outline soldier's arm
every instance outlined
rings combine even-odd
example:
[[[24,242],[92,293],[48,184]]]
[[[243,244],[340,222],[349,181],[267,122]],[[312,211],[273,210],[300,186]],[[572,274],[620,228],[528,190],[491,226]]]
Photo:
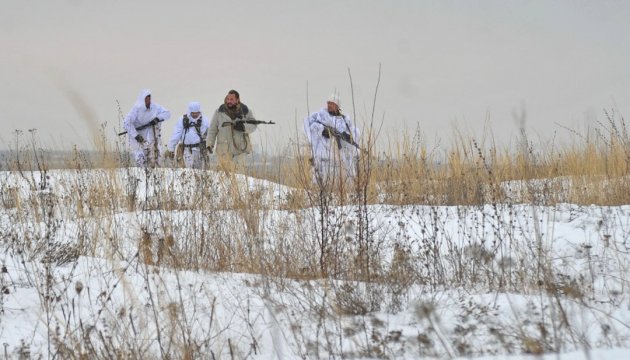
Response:
[[[173,151],[171,152],[175,151],[175,147],[179,141],[184,139],[182,139],[183,131],[183,124],[181,118],[180,120],[176,122],[174,131],[167,145],[168,150]]]
[[[123,123],[123,126],[131,138],[135,138],[138,134],[133,123],[134,118],[135,120],[136,114],[136,109],[134,106],[126,116]]]
[[[159,119],[163,120],[167,120],[169,119],[171,115],[170,111],[163,107],[159,105],[158,105],[156,117]]]
[[[211,121],[210,126],[208,130],[207,136],[206,143],[207,148],[212,149],[213,149],[215,144],[217,135],[219,130],[219,113],[217,109],[214,114]]]
[[[253,133],[257,128],[257,125],[253,124],[250,124],[246,122],[244,125],[245,132],[249,134],[249,133]],[[256,120],[252,110],[250,108],[247,114],[244,119],[246,121],[252,120]]]

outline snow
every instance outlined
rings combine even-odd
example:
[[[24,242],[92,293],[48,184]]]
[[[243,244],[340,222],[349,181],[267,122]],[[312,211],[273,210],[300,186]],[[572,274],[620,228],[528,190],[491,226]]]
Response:
[[[46,172],[1,172],[2,203],[0,207],[0,261],[2,265],[0,308],[0,357],[14,358],[86,353],[154,358],[163,354],[182,359],[191,348],[200,358],[344,358],[571,359],[626,359],[630,357],[630,291],[628,287],[630,206],[581,206],[570,204],[550,206],[513,203],[478,206],[415,206],[371,205],[366,209],[375,241],[372,245],[385,275],[380,281],[362,282],[334,278],[311,279],[265,272],[270,263],[285,272],[283,259],[308,269],[317,253],[317,220],[325,211],[312,206],[297,210],[286,207],[287,197],[299,190],[242,175],[161,168],[150,173],[134,168],[127,169],[61,170]],[[358,252],[356,206],[347,205],[329,208],[330,234],[339,229],[339,253],[346,257]],[[191,260],[194,266],[184,269],[174,263],[146,264],[139,249],[143,233],[149,232],[154,246],[171,233],[180,262]],[[348,257],[338,272],[346,275],[355,259]],[[223,252],[236,254],[228,264],[221,263]],[[212,239],[212,249],[198,243],[204,238]],[[257,258],[250,254],[262,254],[258,264],[243,263]]]

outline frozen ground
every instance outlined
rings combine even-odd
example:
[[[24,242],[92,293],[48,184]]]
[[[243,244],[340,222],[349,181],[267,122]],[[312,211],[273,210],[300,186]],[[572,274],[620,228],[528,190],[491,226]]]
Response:
[[[142,229],[168,220],[174,224],[197,224],[210,239],[215,228],[206,225],[209,213],[175,204],[169,211],[151,203],[152,195],[166,190],[151,189],[151,179],[136,170],[51,171],[45,184],[38,173],[0,173],[3,201],[0,211],[0,260],[2,264],[0,310],[0,358],[75,357],[82,353],[98,354],[102,358],[139,356],[185,358],[189,349],[202,358],[346,358],[619,359],[630,359],[630,291],[628,287],[630,206],[613,207],[558,205],[490,204],[482,207],[372,206],[368,209],[385,280],[365,283],[338,279],[302,279],[228,271],[182,270],[143,263],[138,250]],[[308,251],[315,225],[297,220],[321,213],[315,207],[291,212],[280,205],[291,189],[238,175],[230,180],[248,184],[247,191],[258,191],[269,205],[261,216],[259,253],[272,256],[279,248],[303,242],[301,252]],[[201,182],[188,171],[165,170],[155,177],[181,197],[194,201],[193,189]],[[75,195],[109,187],[120,189],[120,200],[107,195],[79,206]],[[229,223],[243,215],[227,207],[210,213]],[[218,189],[226,183],[218,173],[202,180]],[[122,205],[130,192],[143,204],[134,209]],[[331,210],[331,216],[355,213],[352,205]],[[174,229],[175,242],[183,247],[186,232]],[[353,252],[352,235],[345,238],[344,254]],[[91,255],[76,254],[77,243]],[[275,227],[290,228],[280,235]],[[342,223],[351,224],[350,215]]]

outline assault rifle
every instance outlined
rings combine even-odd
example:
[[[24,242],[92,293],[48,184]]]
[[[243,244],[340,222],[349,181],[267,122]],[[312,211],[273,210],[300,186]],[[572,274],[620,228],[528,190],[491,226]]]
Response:
[[[324,127],[325,131],[327,130],[329,134],[337,140],[337,144],[339,149],[341,149],[341,140],[353,146],[359,150],[365,152],[356,141],[352,138],[350,134],[346,132],[340,132],[335,128],[325,124],[319,121],[314,121]]]
[[[229,126],[233,126],[237,123],[241,122],[249,124],[257,125],[264,124],[275,124],[275,122],[271,121],[251,120],[237,120],[233,122],[225,122],[220,126],[224,127]]]
[[[160,122],[161,122],[165,121],[156,117],[148,123],[136,128],[137,131],[142,130],[155,125]],[[128,133],[127,131],[125,131],[117,134],[119,135],[117,136],[121,136]]]

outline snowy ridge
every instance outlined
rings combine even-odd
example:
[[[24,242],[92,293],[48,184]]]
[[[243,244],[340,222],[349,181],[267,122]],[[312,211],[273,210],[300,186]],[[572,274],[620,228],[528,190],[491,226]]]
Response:
[[[112,356],[152,358],[167,354],[172,357],[231,358],[440,358],[527,359],[529,354],[559,353],[562,359],[625,359],[630,353],[630,294],[628,289],[630,206],[607,207],[570,205],[540,206],[517,204],[493,204],[480,207],[372,205],[367,208],[374,240],[373,249],[381,274],[375,282],[348,280],[360,241],[356,234],[355,206],[332,207],[328,212],[318,208],[286,209],[286,195],[297,190],[240,175],[163,169],[148,174],[138,169],[49,171],[45,187],[39,173],[2,173],[3,201],[0,211],[2,282],[0,337],[2,357],[57,355],[63,358],[79,353]],[[295,269],[311,269],[318,253],[318,220],[325,213],[341,241],[334,250],[343,258],[337,276],[319,279],[300,278]],[[172,258],[159,262],[158,249],[168,236],[173,237]],[[141,247],[148,238],[154,257],[148,262]],[[214,189],[212,197],[198,187]]]

